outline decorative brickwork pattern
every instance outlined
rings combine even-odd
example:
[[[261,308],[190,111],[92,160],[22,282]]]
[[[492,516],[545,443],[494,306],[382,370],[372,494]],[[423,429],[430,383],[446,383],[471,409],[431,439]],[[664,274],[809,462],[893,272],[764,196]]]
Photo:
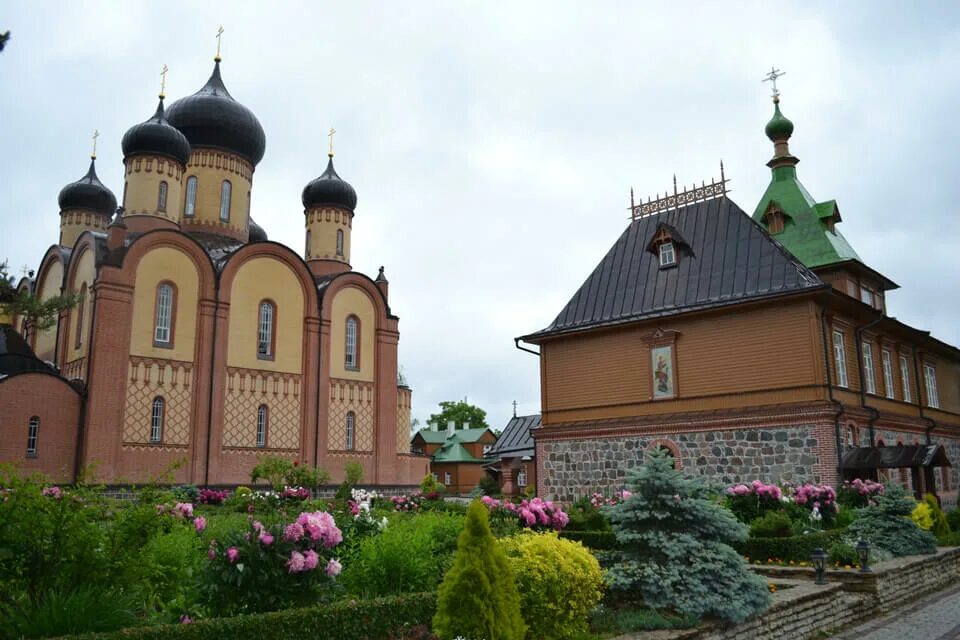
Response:
[[[223,441],[223,448],[257,448],[257,413],[261,405],[268,406],[268,422],[265,449],[299,450],[301,426],[301,375],[228,367],[225,391]]]
[[[123,444],[150,444],[151,420],[151,406],[155,398],[163,397],[165,404],[162,438],[159,444],[169,446],[188,446],[190,434],[193,380],[193,363],[148,358],[132,357],[129,362],[129,371],[124,414]]]
[[[344,451],[347,445],[346,422],[348,412],[353,411],[355,416],[353,444],[353,451],[372,452],[374,448],[375,400],[375,391],[373,383],[335,379],[331,379],[331,390],[329,410],[328,443],[328,451]]]
[[[404,387],[398,387],[397,435],[397,453],[410,453],[410,426],[411,416],[412,394],[411,389]]]
[[[61,375],[68,380],[78,379],[85,380],[86,374],[86,358],[79,358],[64,365],[61,371]]]

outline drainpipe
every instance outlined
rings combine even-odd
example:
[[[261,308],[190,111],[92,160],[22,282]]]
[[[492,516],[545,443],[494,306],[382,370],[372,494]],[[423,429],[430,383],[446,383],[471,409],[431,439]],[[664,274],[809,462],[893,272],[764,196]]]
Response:
[[[515,338],[515,347],[520,350],[530,353],[537,356],[541,356],[540,352],[524,347],[519,344],[522,338]]]
[[[211,455],[211,445],[213,402],[214,393],[215,363],[215,356],[217,345],[218,313],[219,307],[219,291],[220,281],[219,274],[215,274],[215,291],[213,321],[212,340],[210,354],[210,370],[208,400],[208,413],[206,443],[204,478],[204,486],[209,486],[209,470]]]
[[[829,351],[828,334],[826,324],[826,307],[822,305],[821,310],[820,319],[823,347],[823,351],[829,401],[834,408],[834,427],[835,443],[837,458],[837,478],[838,482],[842,472],[841,465],[842,441],[840,432],[839,417],[843,413],[843,408],[842,404],[835,400],[832,391],[833,385],[829,357]]]
[[[871,447],[875,446],[875,423],[879,417],[879,411],[874,407],[866,405],[865,376],[863,366],[863,360],[862,337],[864,331],[880,323],[883,319],[882,312],[878,317],[866,324],[859,327],[855,330],[856,348],[858,366],[860,389],[859,395],[861,408],[870,412],[870,417],[868,420],[868,428]]]
[[[75,456],[74,474],[74,483],[78,481],[82,462],[83,443],[85,436],[87,403],[90,380],[91,363],[93,352],[93,346],[92,344],[95,333],[97,309],[96,301],[97,295],[90,295],[91,299],[91,314],[89,326],[90,333],[90,337],[87,344],[86,372],[84,378],[84,391],[82,395],[80,415],[78,426],[77,441]],[[93,293],[93,286],[91,286],[90,293]]]

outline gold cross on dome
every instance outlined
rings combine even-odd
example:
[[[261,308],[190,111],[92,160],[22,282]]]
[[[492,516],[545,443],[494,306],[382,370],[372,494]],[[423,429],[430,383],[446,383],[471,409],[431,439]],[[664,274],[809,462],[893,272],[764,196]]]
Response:
[[[92,148],[91,159],[96,159],[96,153],[97,139],[100,135],[98,130],[95,129],[95,131],[92,137]]]
[[[218,29],[216,34],[217,42],[217,49],[215,59],[218,63],[221,59],[220,50],[221,52],[221,37],[224,32],[224,28],[221,24]]]
[[[328,134],[329,139],[329,143],[328,156],[332,158],[334,155],[333,142],[333,138],[336,131],[335,129],[331,127]]]
[[[772,66],[770,71],[762,81],[765,82],[769,81],[772,85],[772,96],[777,99],[780,95],[777,89],[776,82],[777,79],[786,73],[779,70]]]
[[[161,76],[161,86],[159,98],[165,98],[165,81],[168,70],[166,63],[162,67],[160,74]]]

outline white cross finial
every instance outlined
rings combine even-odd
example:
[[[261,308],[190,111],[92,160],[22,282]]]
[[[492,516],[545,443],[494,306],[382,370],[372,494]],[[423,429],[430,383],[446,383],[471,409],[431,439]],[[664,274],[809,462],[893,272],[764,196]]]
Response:
[[[221,59],[220,51],[221,49],[221,37],[224,32],[224,28],[221,24],[218,29],[216,34],[217,42],[217,50],[216,52],[215,61],[219,62]]]
[[[92,138],[93,143],[92,148],[91,159],[96,159],[96,153],[97,139],[100,135],[96,128]]]
[[[775,99],[779,98],[779,93],[776,84],[776,80],[780,77],[786,73],[779,70],[772,66],[770,71],[762,81],[765,82],[769,81],[772,85],[772,97]]]
[[[333,143],[333,138],[336,131],[333,127],[331,127],[328,134],[329,139],[329,143],[328,156],[332,158],[334,156]]]
[[[168,67],[165,63],[162,67],[160,74],[161,76],[161,87],[159,96],[161,99],[165,97],[165,83],[166,75],[168,71]]]
[[[25,277],[29,274],[31,270],[28,265],[24,264],[20,269],[22,276]]]

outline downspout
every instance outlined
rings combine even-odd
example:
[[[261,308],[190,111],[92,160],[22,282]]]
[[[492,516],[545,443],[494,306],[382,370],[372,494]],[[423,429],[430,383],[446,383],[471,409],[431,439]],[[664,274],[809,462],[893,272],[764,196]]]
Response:
[[[540,352],[524,347],[519,344],[522,338],[515,338],[515,347],[520,350],[530,353],[537,356],[541,356]]]
[[[879,417],[879,411],[874,407],[866,405],[865,378],[863,364],[863,357],[862,340],[864,331],[876,325],[883,320],[882,312],[878,317],[866,324],[859,327],[855,330],[856,348],[858,366],[860,389],[859,395],[861,408],[869,412],[871,417],[868,420],[868,428],[871,447],[875,446],[875,423]]]
[[[209,471],[211,452],[212,419],[213,407],[215,355],[217,347],[218,314],[219,306],[219,291],[220,279],[218,273],[215,280],[215,291],[213,321],[212,340],[210,354],[210,370],[208,400],[208,413],[206,443],[205,470],[204,471],[204,486],[209,486]]]
[[[87,402],[89,393],[91,365],[93,350],[92,340],[95,334],[94,329],[96,325],[97,307],[96,303],[97,295],[92,295],[90,324],[89,324],[90,338],[87,345],[87,354],[86,371],[84,379],[84,391],[82,395],[80,417],[78,425],[77,442],[75,455],[74,476],[74,484],[79,478],[82,461],[83,442],[85,437],[86,418]],[[93,291],[92,285],[89,291]]]
[[[322,366],[322,299],[317,291],[318,299],[318,319],[319,325],[318,329],[317,366],[318,372],[316,393],[317,401],[317,405],[315,413],[315,441],[313,460],[313,467],[317,469],[319,461],[319,453],[320,443],[319,439],[320,425],[320,407],[323,400],[321,396],[322,374],[321,376]]]
[[[843,412],[842,404],[835,400],[832,391],[833,387],[829,355],[830,346],[828,340],[828,334],[826,324],[826,307],[822,305],[821,309],[820,320],[823,345],[823,351],[827,385],[828,395],[829,400],[834,409],[834,415],[833,419],[834,425],[835,444],[837,459],[837,475],[838,481],[842,472],[841,465],[842,441],[840,431],[839,417]]]

